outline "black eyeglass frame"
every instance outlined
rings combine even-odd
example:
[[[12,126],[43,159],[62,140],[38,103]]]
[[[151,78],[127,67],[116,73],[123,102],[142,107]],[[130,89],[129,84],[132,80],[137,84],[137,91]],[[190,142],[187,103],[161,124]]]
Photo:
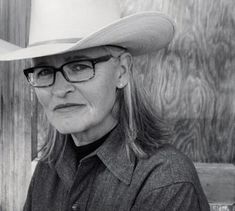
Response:
[[[34,67],[28,68],[23,70],[24,74],[25,75],[27,80],[30,84],[31,86],[40,88],[49,87],[53,85],[55,83],[56,75],[57,72],[61,72],[61,73],[65,79],[69,82],[74,83],[84,82],[94,78],[95,74],[95,65],[98,63],[107,61],[113,57],[112,55],[107,55],[96,58],[87,58],[76,60],[71,61],[64,64],[57,68],[53,66],[47,65],[36,66]],[[71,81],[66,74],[63,68],[66,65],[76,62],[84,62],[82,61],[87,61],[91,62],[92,66],[93,74],[89,79],[78,81]],[[29,73],[33,73],[36,68],[43,68],[45,67],[50,68],[54,70],[53,74],[53,80],[51,84],[44,86],[33,85],[30,81],[29,77]]]

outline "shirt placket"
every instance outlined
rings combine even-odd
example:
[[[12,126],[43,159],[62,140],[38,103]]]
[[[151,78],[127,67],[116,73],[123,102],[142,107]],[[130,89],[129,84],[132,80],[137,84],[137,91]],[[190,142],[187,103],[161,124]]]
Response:
[[[79,163],[76,174],[75,179],[69,193],[68,197],[69,197],[68,201],[67,210],[70,211],[83,211],[87,210],[87,205],[89,201],[89,197],[91,190],[92,192],[92,188],[95,178],[95,174],[97,167],[98,164],[95,159],[89,159]]]

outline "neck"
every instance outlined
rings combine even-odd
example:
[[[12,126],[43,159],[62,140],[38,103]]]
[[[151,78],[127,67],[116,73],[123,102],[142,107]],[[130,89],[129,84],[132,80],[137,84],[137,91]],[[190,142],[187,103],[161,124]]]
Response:
[[[109,122],[111,121],[105,121],[103,124],[90,128],[89,129],[82,132],[76,133],[71,134],[73,139],[76,146],[81,146],[89,144],[93,142],[94,142],[102,137],[110,131],[117,125],[117,121],[112,121],[112,123]]]

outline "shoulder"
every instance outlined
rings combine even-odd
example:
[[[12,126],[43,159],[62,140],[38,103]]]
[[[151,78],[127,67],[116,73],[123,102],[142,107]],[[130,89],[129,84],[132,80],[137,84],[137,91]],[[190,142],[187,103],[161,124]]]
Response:
[[[198,177],[197,172],[191,160],[185,155],[178,150],[173,146],[169,145],[165,145],[157,150],[156,153],[151,156],[147,159],[143,159],[138,161],[133,175],[133,181],[141,187],[139,196],[141,204],[146,199],[151,205],[154,202],[164,203],[162,204],[168,206],[170,202],[174,202],[172,207],[175,207],[177,202],[179,206],[183,203],[188,203],[189,207],[190,208],[181,210],[199,210],[195,208],[197,206],[201,207],[200,211],[201,210],[209,210],[207,200],[202,188]],[[189,206],[195,206],[194,208]]]
[[[35,183],[39,183],[45,181],[46,178],[48,181],[48,178],[55,174],[56,174],[56,172],[54,166],[49,164],[48,162],[39,160],[36,165],[32,178],[32,182],[34,181]]]
[[[177,183],[191,183],[196,186],[198,185],[199,181],[196,170],[192,162],[189,158],[174,147],[174,146],[167,144],[158,149],[155,154],[154,154],[147,159],[143,159],[138,161],[136,168],[136,172],[137,172],[147,179],[148,183],[150,183],[152,188],[158,188],[169,185]]]
[[[53,169],[53,165],[50,165],[50,163],[46,161],[40,160],[38,160],[36,165],[35,169],[34,173],[35,171],[35,175],[37,172],[46,171],[51,171]]]

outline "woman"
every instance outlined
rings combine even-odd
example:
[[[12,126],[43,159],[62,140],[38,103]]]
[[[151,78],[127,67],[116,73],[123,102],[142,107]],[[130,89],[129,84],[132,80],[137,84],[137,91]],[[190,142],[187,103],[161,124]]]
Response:
[[[138,14],[121,19],[116,0],[106,0],[94,1],[74,0],[70,2],[63,0],[59,1],[32,1],[32,6],[29,47],[22,49],[10,46],[0,58],[2,60],[32,58],[32,67],[25,69],[24,73],[28,81],[33,87],[51,125],[50,135],[43,148],[43,155],[37,166],[32,179],[24,208],[25,211],[68,210],[114,210],[209,210],[209,206],[192,163],[189,159],[167,143],[168,139],[167,127],[158,117],[143,88],[138,86],[138,79],[135,75],[135,67],[133,61],[133,56],[155,51],[167,45],[172,39],[174,32],[174,27],[171,20],[164,15],[154,12],[149,12]]]

